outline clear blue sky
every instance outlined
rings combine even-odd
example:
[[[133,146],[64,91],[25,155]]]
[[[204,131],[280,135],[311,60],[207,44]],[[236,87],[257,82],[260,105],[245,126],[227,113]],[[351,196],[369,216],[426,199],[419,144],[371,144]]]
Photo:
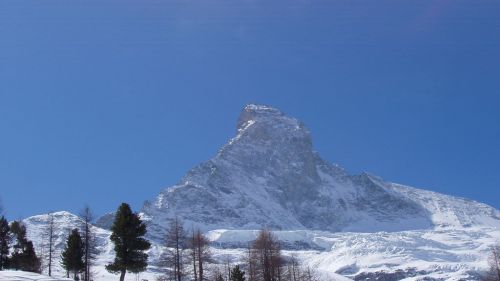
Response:
[[[113,210],[124,200],[139,210],[144,200],[151,199],[163,188],[176,183],[191,167],[211,157],[235,132],[236,119],[242,107],[249,102],[269,104],[303,120],[313,133],[315,147],[325,159],[340,164],[353,173],[368,171],[389,180],[481,201],[500,208],[500,1],[355,1],[182,0],[16,1],[0,0],[0,195],[10,220],[53,210],[79,211],[86,202],[99,214]]]

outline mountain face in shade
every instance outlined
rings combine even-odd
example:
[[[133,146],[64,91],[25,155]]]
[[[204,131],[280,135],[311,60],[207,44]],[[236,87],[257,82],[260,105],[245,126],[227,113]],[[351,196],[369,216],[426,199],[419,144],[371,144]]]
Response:
[[[380,231],[396,231],[450,227],[459,228],[477,225],[500,226],[500,212],[484,204],[387,182],[378,177],[367,174],[351,175],[339,166],[325,161],[313,149],[311,134],[302,122],[272,107],[261,105],[250,104],[243,109],[238,119],[236,135],[211,159],[190,170],[177,185],[165,189],[152,201],[145,203],[142,212],[143,218],[148,221],[151,236],[159,238],[170,220],[176,217],[180,218],[189,226],[197,226],[205,230],[222,229],[255,229],[266,227],[275,230],[291,230],[306,229],[310,230],[371,232]]]

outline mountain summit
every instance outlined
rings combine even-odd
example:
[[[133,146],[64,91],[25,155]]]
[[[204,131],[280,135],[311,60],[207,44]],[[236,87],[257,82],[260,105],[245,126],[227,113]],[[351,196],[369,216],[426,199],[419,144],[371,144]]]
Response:
[[[313,149],[311,134],[302,122],[285,114],[278,109],[263,105],[250,104],[243,108],[237,122],[237,134],[211,159],[190,170],[179,183],[162,191],[154,201],[146,202],[142,210],[143,216],[149,223],[153,237],[159,237],[172,218],[179,217],[189,225],[195,225],[205,230],[222,229],[253,229],[266,227],[277,230],[303,229],[333,231],[354,231],[365,232],[428,229],[439,227],[466,227],[476,225],[500,226],[500,212],[484,204],[387,182],[378,177],[367,174],[350,175],[343,169],[322,159]]]

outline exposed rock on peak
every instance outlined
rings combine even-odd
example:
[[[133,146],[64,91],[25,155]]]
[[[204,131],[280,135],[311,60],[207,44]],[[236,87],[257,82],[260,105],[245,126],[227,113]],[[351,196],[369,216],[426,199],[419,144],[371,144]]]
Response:
[[[252,104],[248,104],[248,105],[244,107],[240,114],[238,121],[238,130],[246,123],[250,121],[255,121],[259,119],[282,117],[284,116],[284,113],[277,109],[269,106],[263,105]]]
[[[237,167],[254,176],[265,178],[273,177],[278,181],[288,181],[288,189],[301,184],[303,191],[310,182],[319,183],[319,177],[316,170],[317,157],[313,150],[311,137],[309,131],[299,120],[287,116],[277,109],[268,106],[254,105],[248,105],[243,109],[238,122],[238,134],[220,152],[212,161],[218,166],[225,166],[228,171]],[[271,175],[276,172],[279,177]],[[305,182],[309,183],[304,186]]]
[[[276,148],[280,145],[301,145],[310,152],[312,152],[312,143],[309,130],[298,120],[285,114],[277,109],[267,106],[250,104],[243,109],[239,117],[237,124],[237,135],[228,143],[231,145],[240,142],[246,143],[251,142],[255,148]]]

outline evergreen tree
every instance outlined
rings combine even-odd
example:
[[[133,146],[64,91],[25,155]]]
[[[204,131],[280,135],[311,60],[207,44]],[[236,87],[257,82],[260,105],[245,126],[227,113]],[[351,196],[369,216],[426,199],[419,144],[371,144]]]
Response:
[[[26,238],[26,227],[21,222],[15,221],[10,225],[10,229],[16,240],[16,244],[13,245],[13,252],[11,256],[10,263],[10,267],[11,267],[17,270],[21,270],[40,273],[41,261],[37,256],[33,247],[33,243]]]
[[[109,272],[116,273],[120,273],[120,281],[123,281],[127,271],[134,273],[138,273],[144,271],[147,266],[147,260],[148,256],[144,251],[150,249],[150,243],[142,237],[146,234],[146,226],[140,219],[136,213],[133,213],[129,205],[125,203],[122,203],[116,213],[114,222],[112,228],[112,234],[110,238],[115,245],[114,249],[116,254],[114,262],[106,266],[106,268]]]
[[[9,253],[9,249],[10,235],[9,237],[10,229],[9,224],[4,216],[3,215],[0,219],[0,270],[2,270],[7,267],[8,257]]]
[[[239,265],[237,265],[231,270],[231,274],[230,281],[245,281],[245,272],[241,270]]]
[[[84,268],[84,263],[83,259],[84,255],[84,245],[80,234],[77,229],[73,229],[71,233],[67,239],[66,245],[62,253],[62,266],[69,272],[73,272],[74,280],[78,280],[78,275]]]

